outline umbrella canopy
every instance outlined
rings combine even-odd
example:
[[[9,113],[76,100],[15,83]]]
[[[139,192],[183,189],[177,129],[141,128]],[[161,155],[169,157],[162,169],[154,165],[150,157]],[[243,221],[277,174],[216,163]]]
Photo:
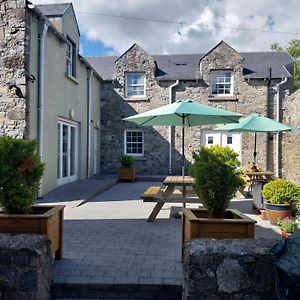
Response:
[[[125,118],[124,120],[133,122],[139,125],[144,126],[184,126],[188,127],[195,126],[213,124],[225,124],[229,123],[238,122],[241,115],[236,113],[206,105],[200,104],[188,99],[186,100],[179,100],[171,104],[164,106],[148,111],[129,117]]]
[[[296,132],[300,131],[298,129],[284,124],[258,114],[252,114],[244,118],[241,118],[238,123],[232,124],[227,124],[221,127],[216,128],[215,130],[219,130],[233,132],[255,132],[254,155],[254,163],[256,163],[256,142],[257,138],[256,133],[262,132],[266,133],[269,132],[283,132],[285,131]]]
[[[185,158],[184,151],[184,127],[198,126],[212,124],[224,124],[237,122],[241,116],[240,114],[202,104],[196,103],[188,99],[186,100],[179,100],[171,104],[148,111],[126,118],[124,120],[133,122],[139,125],[144,126],[182,126],[182,175],[184,175],[184,162]]]

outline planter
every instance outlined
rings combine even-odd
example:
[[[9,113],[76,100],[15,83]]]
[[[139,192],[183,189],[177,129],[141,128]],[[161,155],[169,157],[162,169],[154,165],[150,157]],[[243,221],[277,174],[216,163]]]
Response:
[[[134,167],[120,167],[119,170],[119,180],[124,181],[130,181],[134,182],[134,181],[136,178],[136,168]]]
[[[205,238],[228,239],[239,239],[254,238],[255,231],[254,229],[256,221],[248,217],[237,210],[233,209],[227,209],[225,213],[225,218],[208,218],[208,214],[206,209],[202,208],[198,209],[183,209],[182,222],[182,244],[187,241],[196,238]]]
[[[290,205],[282,204],[272,204],[268,202],[265,203],[265,208],[268,219],[272,225],[276,225],[279,218],[280,220],[286,218],[284,217],[289,217],[291,213],[290,212]]]
[[[63,243],[63,215],[64,205],[47,206],[41,205],[34,205],[32,214],[5,214],[0,211],[0,233],[29,233],[44,234],[48,237],[51,242],[51,250],[55,255],[55,259],[62,259]]]

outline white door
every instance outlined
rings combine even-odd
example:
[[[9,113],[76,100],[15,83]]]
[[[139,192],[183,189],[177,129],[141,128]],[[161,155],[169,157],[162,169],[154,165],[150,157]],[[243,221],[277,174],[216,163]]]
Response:
[[[97,174],[98,157],[98,129],[94,128],[94,132],[93,145],[93,173],[94,175]]]
[[[70,123],[63,121],[58,120],[58,142],[57,165],[57,171],[58,185],[65,184],[77,180],[78,176],[78,128],[76,124]]]
[[[234,150],[240,157],[241,151],[241,137],[240,133],[236,133],[220,131],[208,130],[202,130],[201,133],[201,145],[208,146],[216,145],[217,144],[223,146],[228,146]]]

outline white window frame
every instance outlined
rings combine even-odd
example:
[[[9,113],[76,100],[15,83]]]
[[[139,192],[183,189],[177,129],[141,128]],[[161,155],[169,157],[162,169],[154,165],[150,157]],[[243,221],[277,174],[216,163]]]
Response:
[[[145,98],[146,96],[146,79],[145,72],[127,72],[129,73],[125,73],[125,98]],[[128,81],[128,76],[134,76],[139,75],[144,77],[143,84],[129,84]],[[128,88],[130,87],[143,87],[143,94],[141,95],[128,95]]]
[[[211,96],[233,96],[233,74],[232,70],[220,70],[216,71],[211,71]],[[230,85],[230,93],[224,93],[220,92],[218,86],[222,86],[220,85]],[[226,82],[225,79],[226,78],[225,73],[230,73],[230,82]],[[217,87],[217,92],[215,93],[213,92],[215,84]],[[215,80],[215,78],[218,78],[218,80]]]
[[[76,78],[76,46],[74,42],[69,39],[67,39],[66,46],[66,73],[68,76]]]
[[[144,131],[140,130],[125,130],[124,133],[124,154],[132,156],[139,157],[144,156]],[[127,150],[127,133],[130,132],[141,132],[142,134],[142,153],[128,153]]]

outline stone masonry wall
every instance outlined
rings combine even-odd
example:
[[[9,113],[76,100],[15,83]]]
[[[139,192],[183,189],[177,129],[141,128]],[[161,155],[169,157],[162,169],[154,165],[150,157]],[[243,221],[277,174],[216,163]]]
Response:
[[[22,138],[26,136],[26,99],[25,52],[25,38],[26,32],[25,28],[26,18],[26,0],[0,0],[0,135],[9,135],[15,137]]]
[[[282,173],[283,177],[294,181],[300,185],[300,134],[298,133],[294,134],[290,133],[284,133],[282,136]],[[283,104],[283,122],[291,125],[297,128],[300,128],[300,119],[299,115],[300,99],[300,90],[298,90],[288,97],[286,99]]]
[[[45,300],[50,299],[50,291],[52,276],[53,260],[49,241],[46,236],[31,234],[0,234],[0,300],[21,300],[25,299],[36,300]]]
[[[246,299],[267,300],[276,299],[275,294],[275,271],[272,260],[270,249],[277,241],[265,239],[223,240],[204,239],[197,239],[187,242],[185,247],[183,296],[182,300],[209,299],[219,300],[224,299]]]
[[[117,60],[116,67],[117,80],[112,83],[108,81],[102,85],[102,127],[101,136],[103,141],[102,145],[101,170],[105,173],[116,173],[119,166],[119,160],[124,151],[124,129],[139,129],[144,131],[144,156],[136,159],[137,174],[167,174],[168,170],[169,149],[168,140],[168,128],[164,126],[148,127],[141,127],[129,122],[121,121],[125,117],[169,104],[169,86],[176,81],[157,81],[154,76],[156,67],[152,57],[136,44]],[[254,113],[267,114],[267,80],[246,80],[242,73],[242,66],[243,58],[235,51],[225,43],[222,43],[205,56],[200,66],[203,79],[192,81],[180,81],[179,85],[173,89],[173,101],[189,98],[201,103],[211,105],[247,115]],[[233,71],[234,83],[234,95],[230,97],[210,97],[210,69],[228,69]],[[146,98],[139,100],[124,99],[124,75],[126,71],[146,71]],[[186,166],[192,161],[192,152],[200,148],[201,127],[186,128],[185,140]],[[176,127],[172,134],[172,166],[173,174],[180,174],[182,141],[182,127]],[[250,133],[243,133],[241,149],[242,166],[246,166],[248,162],[253,160],[254,134]],[[266,134],[258,134],[257,143],[257,162],[262,168],[266,168]],[[271,152],[269,163],[269,169],[274,169],[273,156]],[[272,106],[274,96],[273,92],[270,100]],[[275,79],[272,85],[276,83]]]

